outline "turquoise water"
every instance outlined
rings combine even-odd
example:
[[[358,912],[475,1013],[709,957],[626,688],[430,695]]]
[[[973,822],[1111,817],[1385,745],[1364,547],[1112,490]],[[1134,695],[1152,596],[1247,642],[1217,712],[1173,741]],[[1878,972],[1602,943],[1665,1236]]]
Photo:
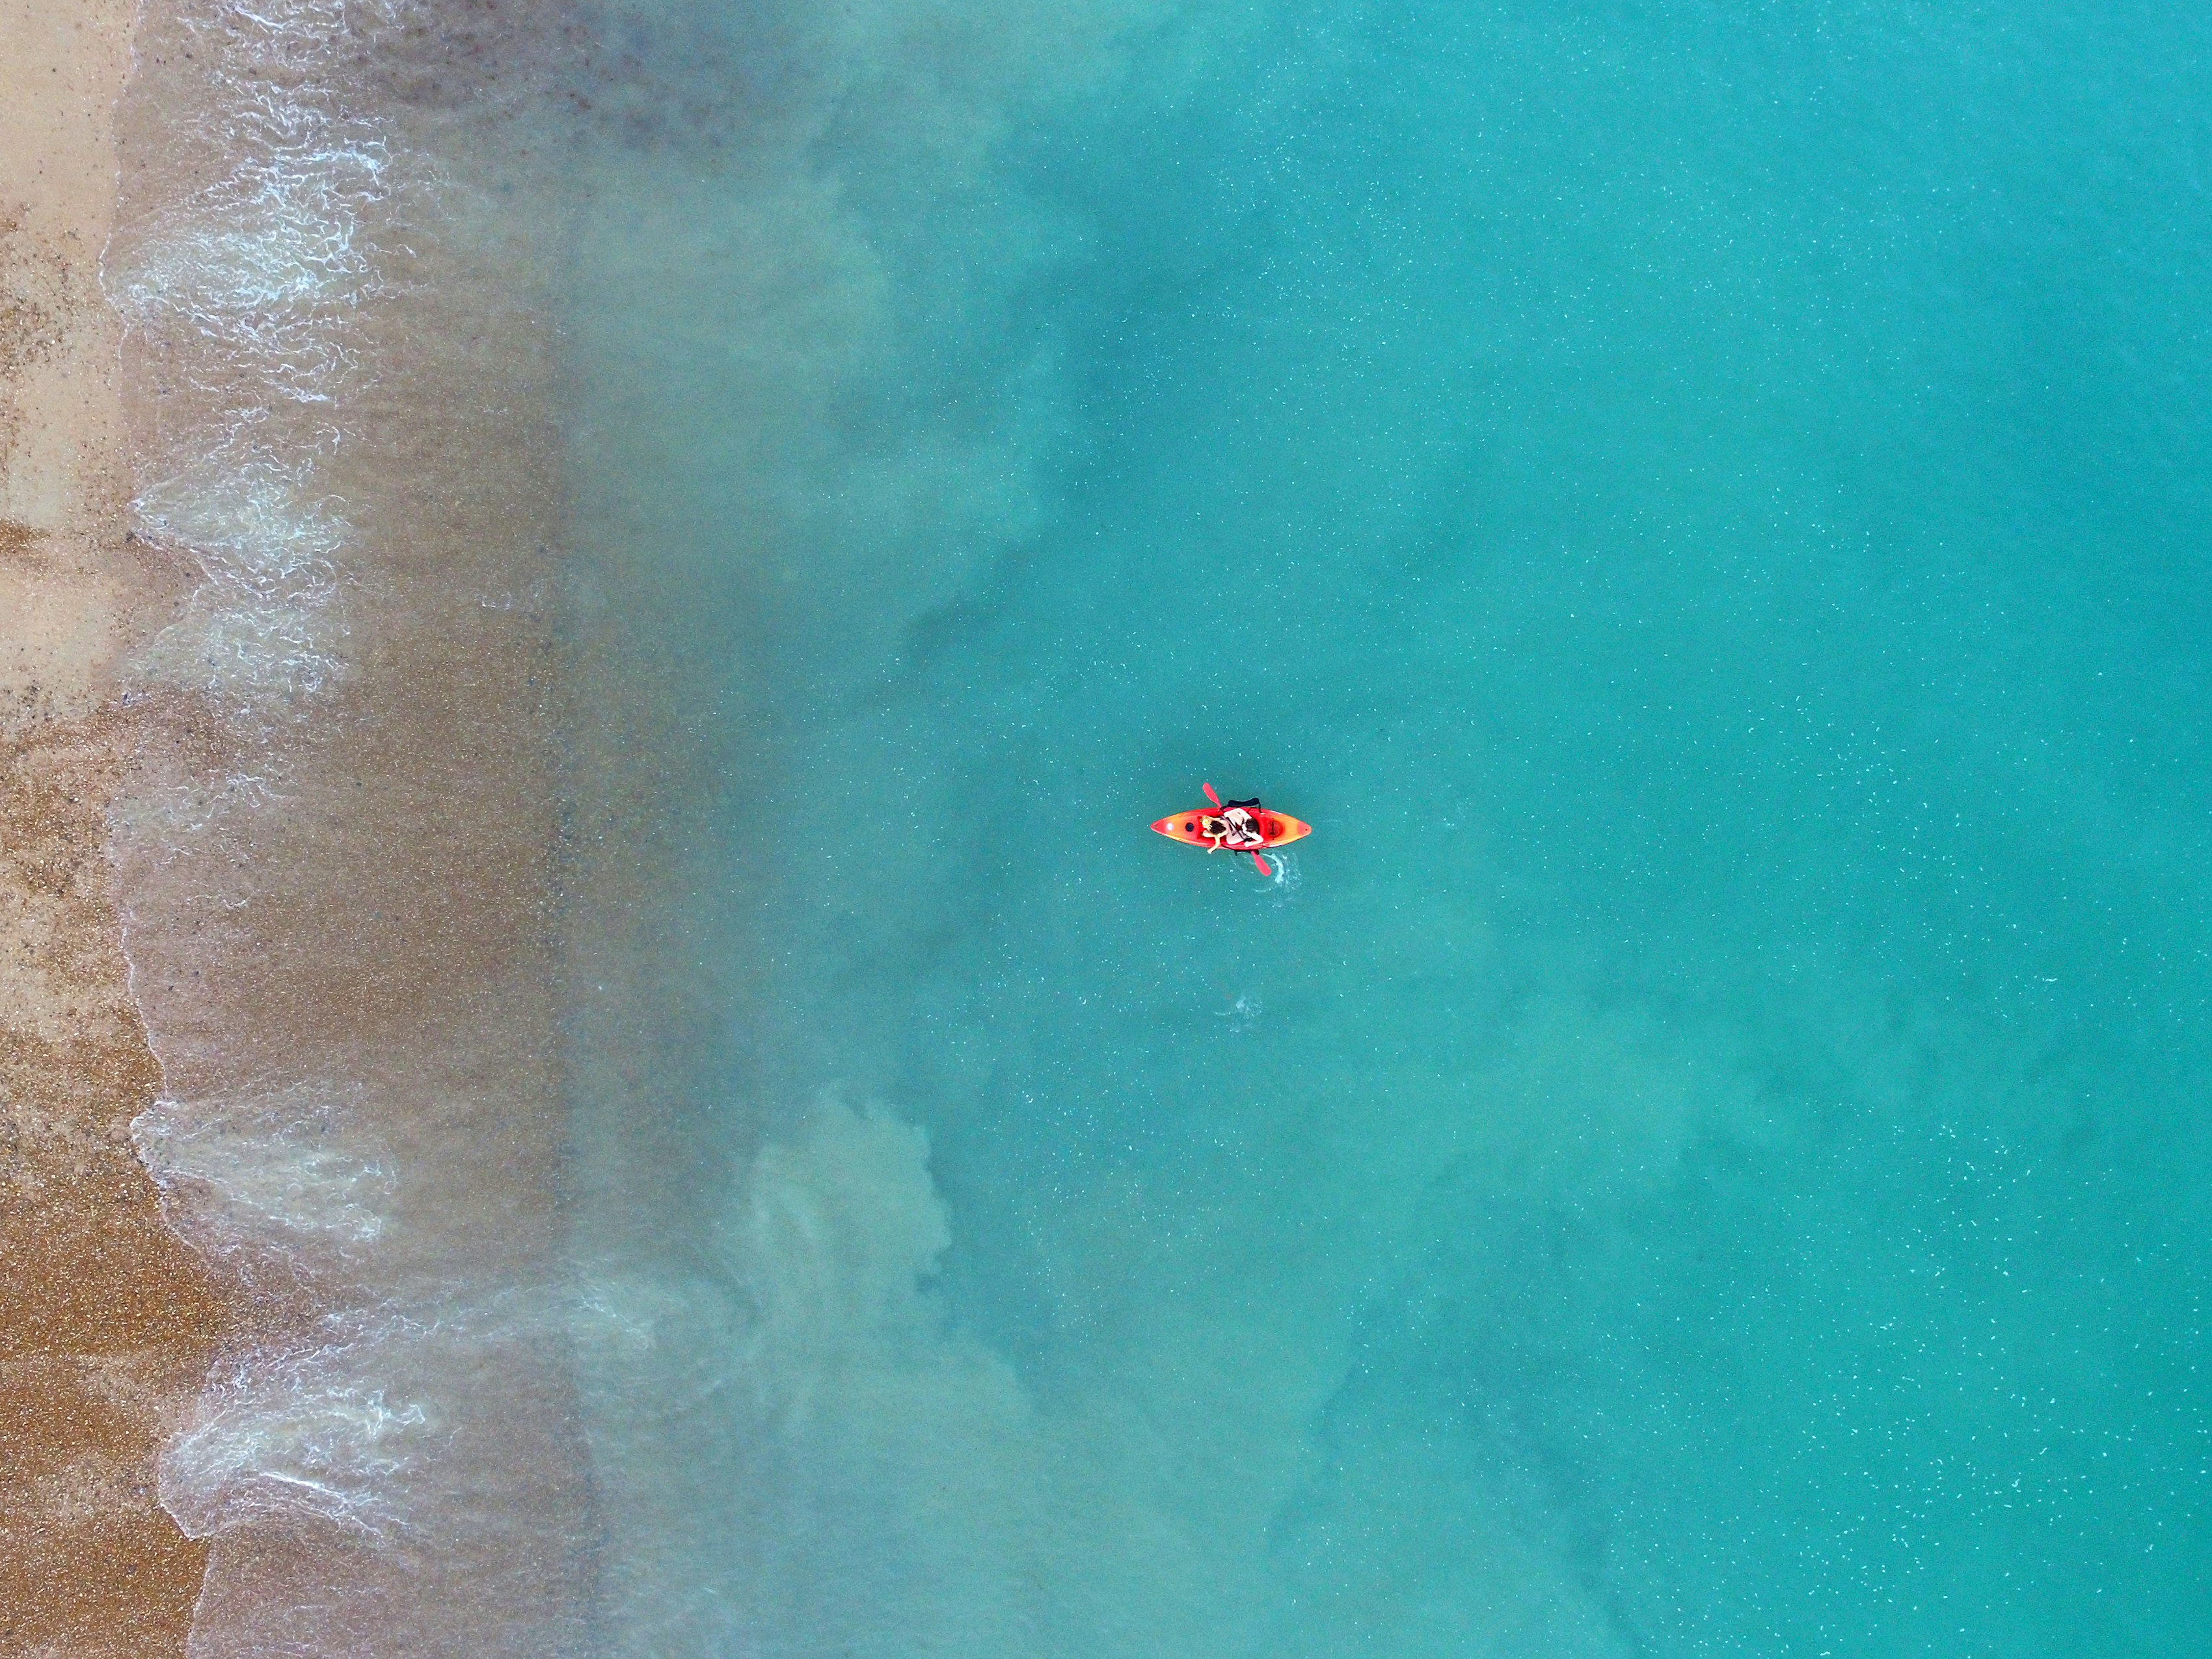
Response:
[[[779,8],[640,0],[593,14],[567,317],[576,546],[571,627],[601,676],[580,705],[580,857],[608,896],[576,922],[576,1200],[609,1650],[644,1655],[2186,1655],[2212,1613],[2205,1327],[2208,490],[2212,490],[2212,26],[2183,5],[1043,4]],[[1275,880],[1145,833],[1206,782],[1315,823]]]

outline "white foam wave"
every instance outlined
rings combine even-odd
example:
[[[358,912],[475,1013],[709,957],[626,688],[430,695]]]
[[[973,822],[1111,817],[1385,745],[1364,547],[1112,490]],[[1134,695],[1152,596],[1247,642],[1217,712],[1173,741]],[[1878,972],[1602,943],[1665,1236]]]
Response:
[[[352,526],[314,482],[319,463],[343,436],[343,398],[369,378],[355,339],[362,307],[388,287],[377,232],[407,171],[391,133],[342,93],[342,58],[399,20],[396,6],[350,0],[270,0],[269,4],[191,11],[182,20],[206,52],[213,105],[195,135],[222,163],[215,179],[122,228],[108,250],[102,280],[128,326],[160,347],[164,396],[182,392],[188,416],[140,469],[155,480],[134,503],[138,533],[197,561],[204,577],[183,614],[156,641],[141,666],[150,679],[205,692],[234,717],[289,718],[342,676],[346,629],[334,604]]]
[[[209,1380],[192,1425],[164,1449],[159,1474],[160,1499],[188,1535],[201,1539],[276,1513],[309,1516],[371,1533],[386,1533],[405,1524],[405,1480],[431,1455],[444,1432],[437,1411],[425,1400],[397,1395],[366,1368],[369,1355],[381,1359],[409,1334],[401,1321],[384,1326],[340,1323],[323,1346],[300,1352],[254,1354]]]
[[[302,1085],[258,1094],[185,1104],[164,1097],[134,1119],[131,1130],[139,1154],[161,1190],[164,1217],[172,1228],[210,1255],[227,1259],[251,1243],[289,1255],[310,1241],[343,1249],[370,1244],[382,1233],[398,1182],[389,1158],[368,1145],[354,1122],[356,1091]]]
[[[242,1290],[246,1316],[160,1461],[160,1498],[186,1533],[215,1540],[188,1646],[196,1657],[444,1652],[544,1656],[581,1650],[586,1503],[565,1375],[571,1309],[545,1281],[551,1222],[506,1106],[540,1109],[539,1084],[500,1066],[512,1041],[491,1013],[423,1030],[423,1054],[351,1009],[323,1013],[282,970],[286,951],[353,949],[363,914],[440,902],[412,884],[365,898],[328,823],[358,823],[355,737],[394,731],[359,637],[416,640],[358,599],[421,577],[372,538],[392,491],[354,456],[400,427],[415,355],[380,355],[414,319],[392,302],[406,282],[451,265],[402,246],[434,200],[435,171],[403,137],[413,118],[388,97],[390,31],[451,23],[420,0],[150,0],[140,17],[139,111],[159,125],[127,173],[126,222],[110,246],[102,278],[126,325],[139,450],[134,531],[199,578],[134,672],[177,742],[153,746],[112,820],[134,992],[163,1074],[163,1095],[131,1127],[168,1223]]]
[[[246,420],[216,448],[193,459],[186,471],[149,486],[135,503],[142,533],[194,559],[204,577],[179,618],[161,632],[143,657],[138,672],[149,678],[199,690],[234,713],[300,706],[343,675],[344,623],[337,613],[339,562],[350,532],[338,502],[316,491],[313,457],[282,454],[258,439],[258,422]]]
[[[196,198],[155,216],[135,234],[130,258],[110,276],[110,291],[126,316],[143,326],[183,327],[227,350],[193,378],[202,386],[226,387],[243,365],[258,387],[296,402],[327,402],[356,359],[341,337],[345,315],[376,292],[381,283],[364,230],[364,214],[386,196],[391,149],[381,138],[291,144],[239,169]]]

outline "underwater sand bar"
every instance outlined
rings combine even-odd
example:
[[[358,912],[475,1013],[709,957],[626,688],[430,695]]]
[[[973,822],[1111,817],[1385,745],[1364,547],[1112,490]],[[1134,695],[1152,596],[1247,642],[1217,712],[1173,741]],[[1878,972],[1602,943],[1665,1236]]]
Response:
[[[168,577],[128,542],[116,318],[99,288],[99,262],[117,207],[115,111],[128,66],[130,0],[0,0],[0,1647],[13,1655],[151,1656],[181,1653],[206,1554],[156,1502],[155,1453],[197,1390],[224,1316],[224,1302],[196,1257],[161,1224],[154,1186],[133,1154],[127,1126],[154,1098],[158,1074],[128,992],[105,816],[143,731],[118,696],[117,666],[173,593]]]

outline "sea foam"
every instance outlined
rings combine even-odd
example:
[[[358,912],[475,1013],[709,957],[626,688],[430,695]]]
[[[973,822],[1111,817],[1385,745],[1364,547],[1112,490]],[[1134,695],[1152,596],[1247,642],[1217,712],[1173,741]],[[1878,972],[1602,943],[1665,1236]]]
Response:
[[[535,694],[543,623],[523,606],[493,613],[481,593],[537,592],[544,527],[513,507],[471,522],[454,502],[543,497],[530,475],[529,319],[488,271],[488,191],[454,192],[435,143],[441,120],[394,91],[395,68],[435,69],[439,9],[394,0],[156,0],[142,15],[125,112],[125,208],[103,279],[124,319],[137,476],[134,536],[190,576],[187,596],[132,667],[149,742],[112,822],[132,981],[164,1086],[131,1127],[168,1221],[234,1288],[238,1319],[160,1465],[160,1498],[186,1534],[215,1541],[190,1643],[195,1659],[266,1654],[557,1654],[581,1650],[590,1591],[583,1445],[568,1407],[569,1304],[557,1269],[551,1183],[558,1136],[541,937],[551,816]]]
[[[316,484],[318,460],[343,438],[342,397],[368,378],[352,337],[359,311],[385,287],[368,219],[390,204],[402,174],[388,130],[345,97],[337,75],[342,42],[397,26],[393,7],[332,0],[292,0],[255,9],[181,6],[170,21],[207,66],[198,88],[207,99],[179,136],[208,174],[126,222],[105,259],[104,285],[135,335],[159,354],[155,386],[164,416],[141,447],[137,532],[198,563],[204,578],[184,616],[165,630],[140,667],[149,678],[197,686],[265,714],[315,692],[341,670],[343,623],[334,613],[340,558],[349,533],[341,511]]]

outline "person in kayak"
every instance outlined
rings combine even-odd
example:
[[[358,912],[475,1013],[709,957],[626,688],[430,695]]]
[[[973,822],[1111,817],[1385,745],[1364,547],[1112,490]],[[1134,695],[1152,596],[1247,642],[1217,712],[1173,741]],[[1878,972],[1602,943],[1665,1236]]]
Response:
[[[1257,815],[1261,809],[1261,801],[1256,798],[1249,800],[1224,803],[1219,817],[1207,815],[1202,822],[1202,832],[1214,842],[1210,850],[1253,851],[1266,846],[1266,836],[1261,829]]]

